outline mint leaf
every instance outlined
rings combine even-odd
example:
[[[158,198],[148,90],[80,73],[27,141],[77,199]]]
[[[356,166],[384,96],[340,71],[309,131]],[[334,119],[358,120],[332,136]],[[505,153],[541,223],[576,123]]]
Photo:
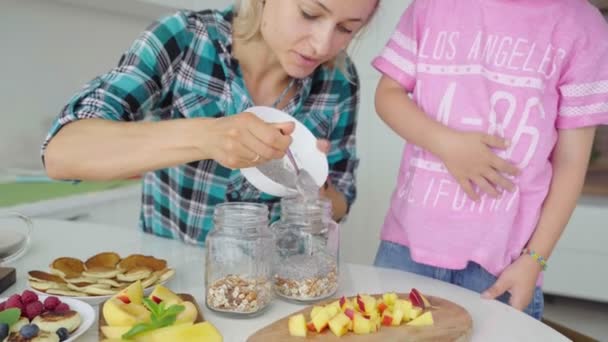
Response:
[[[174,324],[177,318],[178,314],[185,310],[185,306],[176,304],[172,305],[168,308],[165,308],[165,302],[158,304],[147,298],[143,298],[144,305],[151,311],[151,321],[147,323],[140,323],[134,326],[121,337],[124,339],[131,339],[135,336],[145,332],[165,327]]]
[[[9,325],[9,327],[18,321],[21,315],[21,310],[17,308],[10,308],[0,312],[0,323],[5,323]]]

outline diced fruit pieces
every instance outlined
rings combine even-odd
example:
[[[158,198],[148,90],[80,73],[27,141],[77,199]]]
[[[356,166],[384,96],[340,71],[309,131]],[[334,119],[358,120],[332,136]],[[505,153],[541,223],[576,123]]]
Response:
[[[383,295],[383,302],[387,304],[386,305],[390,306],[394,305],[394,304],[398,298],[397,294],[395,293],[386,293],[384,294]]]
[[[357,298],[357,302],[359,310],[362,313],[368,314],[368,315],[375,311],[376,307],[376,300],[375,298],[368,295],[359,295]]]
[[[401,324],[402,321],[404,316],[404,312],[399,308],[395,308],[393,311],[392,324],[393,326],[397,326]]]
[[[311,321],[306,324],[306,326],[308,331],[315,332],[316,330],[314,325],[312,321]]]
[[[382,319],[381,321],[382,325],[386,326],[390,326],[393,325],[393,314],[389,311],[391,310],[385,310],[382,315]]]
[[[427,311],[415,319],[408,323],[407,324],[407,325],[412,326],[426,326],[433,325],[434,323],[431,311]]]
[[[340,312],[328,322],[331,331],[338,337],[342,336],[347,333],[349,329],[348,328],[351,321],[350,318],[343,313]]]
[[[409,295],[409,298],[413,305],[419,307],[423,309],[431,307],[430,303],[427,298],[422,295],[417,289],[413,288],[412,288]]]
[[[421,315],[423,311],[421,308],[417,307],[413,307],[409,310],[408,314],[409,314],[408,318],[410,318],[407,320],[413,320],[420,316]]]
[[[289,318],[288,324],[289,330],[290,335],[296,337],[306,337],[307,335],[307,329],[305,317],[303,314],[299,314]]]
[[[330,317],[326,309],[324,308],[318,312],[312,319],[312,322],[315,328],[315,332],[320,332],[327,327]]]
[[[311,319],[314,318],[319,311],[323,309],[323,307],[319,306],[314,306],[311,311],[310,317]]]
[[[382,313],[389,307],[386,303],[382,302],[381,301],[378,305],[378,310],[381,314]]]
[[[355,314],[353,322],[353,332],[356,334],[369,334],[371,331],[371,326],[372,324],[370,320],[364,317],[360,314]]]
[[[354,319],[355,311],[352,309],[346,309],[344,312],[344,314],[352,320]]]

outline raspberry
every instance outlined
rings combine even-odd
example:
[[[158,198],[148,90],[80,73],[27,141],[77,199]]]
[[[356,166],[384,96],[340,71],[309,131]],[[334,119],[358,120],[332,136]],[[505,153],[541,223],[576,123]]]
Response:
[[[7,304],[11,303],[15,303],[17,302],[23,304],[21,297],[19,294],[14,294],[10,296],[7,301]]]
[[[59,313],[64,312],[66,312],[70,310],[70,307],[65,303],[61,303],[55,307],[54,311]]]
[[[21,310],[21,313],[23,317],[24,315],[24,307],[23,303],[19,300],[11,300],[11,298],[8,299],[5,304],[5,309],[13,308],[17,308]]]
[[[61,302],[60,301],[57,297],[53,296],[49,296],[51,297],[47,297],[44,301],[44,308],[49,311],[53,311]]]
[[[25,308],[25,315],[28,319],[32,320],[37,316],[41,314],[42,314],[44,308],[42,303],[39,301],[34,301],[36,302],[29,303]]]
[[[29,290],[24,290],[21,296],[22,303],[26,305],[31,303],[34,302],[38,301],[38,297],[37,294]]]

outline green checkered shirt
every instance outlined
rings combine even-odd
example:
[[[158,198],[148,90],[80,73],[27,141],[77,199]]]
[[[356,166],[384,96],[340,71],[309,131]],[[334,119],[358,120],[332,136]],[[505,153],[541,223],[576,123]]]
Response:
[[[147,29],[134,43],[122,57],[117,67],[90,82],[72,98],[55,121],[43,146],[43,153],[48,141],[64,126],[78,119],[93,118],[122,121],[161,120],[201,117],[221,117],[238,113],[253,105],[246,89],[238,62],[231,55],[232,46],[231,27],[233,13],[231,9],[224,11],[179,12],[160,20]],[[279,217],[279,199],[260,192],[244,179],[240,171],[226,168],[211,160],[204,160],[146,173],[143,179],[141,225],[144,231],[166,237],[177,238],[190,243],[201,244],[212,227],[213,210],[216,204],[228,201],[263,202],[269,205],[272,221]],[[340,70],[322,66],[307,78],[298,80],[298,92],[284,110],[292,115],[310,129],[316,137],[327,139],[332,143],[328,158],[331,182],[346,196],[349,207],[356,197],[355,172],[357,164],[355,136],[359,94],[359,81],[353,64],[349,60],[347,67],[353,75],[350,82]]]

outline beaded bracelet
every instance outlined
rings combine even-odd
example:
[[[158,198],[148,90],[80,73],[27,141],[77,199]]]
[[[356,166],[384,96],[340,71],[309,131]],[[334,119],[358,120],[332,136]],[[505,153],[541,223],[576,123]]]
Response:
[[[548,267],[546,259],[534,251],[529,249],[530,248],[526,248],[522,251],[522,255],[526,254],[530,256],[537,261],[537,262],[541,267],[544,272]]]

